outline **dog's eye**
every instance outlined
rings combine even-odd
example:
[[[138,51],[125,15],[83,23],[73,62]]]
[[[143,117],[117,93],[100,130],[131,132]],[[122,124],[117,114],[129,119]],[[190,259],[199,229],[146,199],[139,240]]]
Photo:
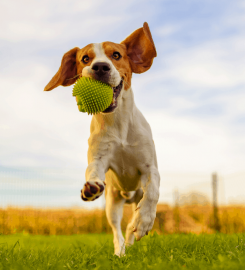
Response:
[[[119,60],[121,57],[120,53],[118,52],[114,52],[112,57],[116,60]]]
[[[88,55],[84,55],[86,56],[83,56],[82,60],[83,64],[84,62],[85,64],[89,62],[89,59]]]

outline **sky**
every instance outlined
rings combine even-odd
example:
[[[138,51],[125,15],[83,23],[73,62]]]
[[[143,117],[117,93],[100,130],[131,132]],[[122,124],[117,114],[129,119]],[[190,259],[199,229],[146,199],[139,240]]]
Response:
[[[75,99],[72,95],[72,86],[66,87],[61,86],[49,92],[43,92],[44,88],[59,68],[63,54],[75,46],[82,48],[91,43],[109,41],[119,43],[135,30],[143,26],[144,21],[148,22],[157,50],[157,55],[150,70],[142,74],[133,74],[132,85],[136,104],[151,126],[156,149],[161,180],[161,201],[171,203],[173,190],[204,189],[201,183],[209,185],[213,171],[220,175],[220,184],[223,188],[223,202],[239,199],[245,201],[243,191],[245,176],[245,19],[245,1],[176,0],[144,1],[127,0],[123,1],[96,0],[90,1],[66,1],[56,0],[48,1],[10,0],[0,2],[0,84],[0,206],[9,191],[10,204],[15,196],[11,193],[14,189],[20,196],[24,194],[17,186],[22,185],[35,193],[35,182],[41,179],[43,190],[49,189],[48,184],[53,178],[47,174],[29,179],[32,174],[39,175],[40,171],[55,171],[57,176],[65,169],[63,176],[68,183],[63,190],[67,190],[69,184],[74,186],[69,196],[69,204],[84,205],[72,191],[82,189],[85,179],[89,131],[91,116],[78,111]],[[76,173],[76,177],[69,180],[69,169]],[[44,200],[40,195],[39,204]]]

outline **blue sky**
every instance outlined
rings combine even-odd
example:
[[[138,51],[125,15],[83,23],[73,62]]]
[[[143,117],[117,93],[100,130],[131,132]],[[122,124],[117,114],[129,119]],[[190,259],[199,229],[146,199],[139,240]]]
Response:
[[[119,42],[136,29],[142,26],[144,21],[148,21],[158,53],[150,70],[143,74],[133,75],[132,83],[136,104],[151,125],[157,152],[159,169],[163,177],[167,172],[180,173],[193,172],[207,174],[216,171],[220,174],[245,173],[245,64],[245,1],[128,1],[36,1],[18,1],[10,0],[0,3],[0,55],[1,59],[0,72],[1,91],[0,108],[0,165],[2,169],[11,168],[74,168],[84,171],[87,165],[87,142],[89,135],[90,116],[78,112],[75,100],[72,96],[72,87],[60,87],[50,92],[42,92],[45,86],[58,69],[64,53],[74,47],[83,47],[90,43],[106,41]],[[174,187],[169,180],[162,181],[162,188],[171,191]],[[186,180],[175,185],[184,187],[193,182]],[[84,181],[84,174],[81,174],[81,187]],[[242,178],[237,182],[238,186],[244,183]],[[226,198],[234,196],[232,189]]]

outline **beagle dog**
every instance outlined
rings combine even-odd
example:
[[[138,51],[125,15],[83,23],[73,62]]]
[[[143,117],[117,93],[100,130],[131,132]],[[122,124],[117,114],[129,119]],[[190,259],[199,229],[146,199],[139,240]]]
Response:
[[[133,245],[135,237],[138,241],[151,230],[156,216],[156,208],[159,197],[160,176],[158,170],[157,160],[155,147],[150,126],[135,104],[131,83],[132,73],[142,73],[150,69],[153,62],[153,58],[157,56],[156,50],[148,24],[145,22],[142,28],[136,30],[120,43],[106,42],[90,44],[81,49],[76,47],[64,54],[58,71],[47,85],[44,90],[49,91],[61,85],[66,86],[74,84],[77,79],[84,76],[96,79],[111,85],[113,92],[113,99],[109,107],[102,112],[93,115],[90,128],[89,146],[87,155],[88,161],[88,166],[85,173],[86,182],[81,192],[81,198],[85,201],[92,201],[100,197],[105,189],[106,205],[106,215],[113,232],[115,254],[121,257],[125,252],[125,245]],[[132,221],[127,225],[125,241],[121,231],[121,222],[124,203],[132,204],[134,215]]]

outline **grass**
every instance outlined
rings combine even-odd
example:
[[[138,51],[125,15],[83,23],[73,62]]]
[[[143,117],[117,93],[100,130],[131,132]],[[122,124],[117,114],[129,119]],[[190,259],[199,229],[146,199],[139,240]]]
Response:
[[[147,236],[126,250],[127,255],[121,258],[119,258],[113,255],[112,234],[92,234],[61,236],[45,236],[24,234],[6,235],[0,235],[0,269],[6,270],[11,269],[33,269],[37,270],[42,269],[116,269],[169,269],[173,270],[178,269],[206,269],[210,270],[215,269],[245,269],[245,234],[233,234],[229,235],[221,234],[182,234],[160,235],[155,233]]]

